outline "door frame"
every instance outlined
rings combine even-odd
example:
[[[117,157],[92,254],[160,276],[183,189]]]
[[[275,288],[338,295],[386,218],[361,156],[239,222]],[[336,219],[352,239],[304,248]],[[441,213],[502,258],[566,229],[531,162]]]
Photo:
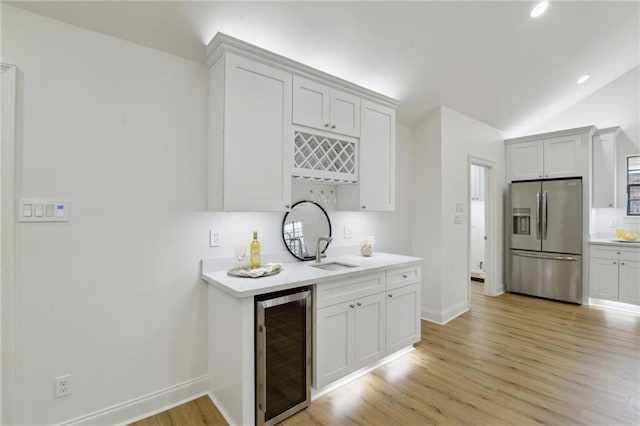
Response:
[[[494,171],[495,173],[495,161],[472,155],[468,155],[467,174],[467,204],[469,207],[467,213],[467,285],[469,304],[471,300],[470,274],[471,272],[470,262],[471,254],[471,165],[484,167],[484,185],[485,235],[484,260],[485,270],[484,293],[487,296],[498,296],[496,277],[497,277],[497,242],[499,237],[498,233],[497,218],[497,202]]]
[[[2,124],[0,150],[0,197],[1,201],[0,214],[0,281],[1,285],[0,292],[0,365],[0,424],[13,424],[15,384],[15,284],[14,276],[15,272],[15,223],[14,219],[15,211],[15,157],[16,135],[16,91],[17,69],[15,65],[1,63],[2,79],[2,103],[7,107],[2,109]]]

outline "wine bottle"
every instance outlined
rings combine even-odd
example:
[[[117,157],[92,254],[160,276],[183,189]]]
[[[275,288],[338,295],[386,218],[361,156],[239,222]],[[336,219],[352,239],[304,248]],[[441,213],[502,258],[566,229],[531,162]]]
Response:
[[[253,240],[250,245],[250,268],[253,269],[261,267],[261,247],[259,242],[257,238],[257,231],[253,231]]]

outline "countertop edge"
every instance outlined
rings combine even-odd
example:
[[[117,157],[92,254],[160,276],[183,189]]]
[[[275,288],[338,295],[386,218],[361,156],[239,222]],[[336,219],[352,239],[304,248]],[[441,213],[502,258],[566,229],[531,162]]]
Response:
[[[364,273],[371,273],[409,266],[419,265],[423,262],[423,258],[408,256],[383,253],[377,253],[376,257],[381,259],[379,265],[369,266],[359,266],[353,269],[331,272],[314,269],[306,271],[310,276],[306,278],[298,276],[291,280],[278,282],[264,287],[240,291],[224,283],[220,279],[233,281],[242,280],[248,282],[260,280],[278,279],[278,275],[261,278],[236,278],[227,276],[225,271],[219,271],[200,274],[201,278],[215,288],[237,298],[251,297],[262,294],[299,287],[333,281],[339,279],[346,279]],[[322,262],[342,261],[347,262],[361,256],[348,255],[332,258],[327,258]],[[289,269],[310,268],[308,262],[290,262]],[[288,268],[286,262],[282,269]]]
[[[599,239],[590,239],[587,244],[594,245],[601,245],[621,247],[627,248],[636,249],[640,248],[640,242],[629,242],[627,243],[623,242],[613,241],[609,239],[604,239],[597,238]]]

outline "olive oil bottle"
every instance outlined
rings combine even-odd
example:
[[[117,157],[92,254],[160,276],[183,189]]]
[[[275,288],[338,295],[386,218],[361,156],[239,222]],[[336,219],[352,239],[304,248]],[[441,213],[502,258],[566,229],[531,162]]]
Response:
[[[260,244],[258,240],[257,231],[253,231],[253,240],[250,245],[250,268],[253,269],[261,267],[261,248]]]

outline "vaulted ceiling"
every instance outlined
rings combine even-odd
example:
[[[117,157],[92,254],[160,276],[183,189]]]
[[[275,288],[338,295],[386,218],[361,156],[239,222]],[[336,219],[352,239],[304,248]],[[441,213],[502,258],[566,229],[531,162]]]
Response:
[[[47,1],[43,2],[8,2],[15,6],[87,29],[107,34],[203,63],[205,46],[216,32],[220,31],[400,100],[397,120],[412,127],[440,104],[505,131],[508,136],[522,135],[640,64],[640,2],[551,1],[547,12],[535,20],[528,15],[535,3],[526,1],[468,2],[255,2],[77,1],[67,2]],[[585,84],[577,85],[576,80],[586,72],[592,76]]]

